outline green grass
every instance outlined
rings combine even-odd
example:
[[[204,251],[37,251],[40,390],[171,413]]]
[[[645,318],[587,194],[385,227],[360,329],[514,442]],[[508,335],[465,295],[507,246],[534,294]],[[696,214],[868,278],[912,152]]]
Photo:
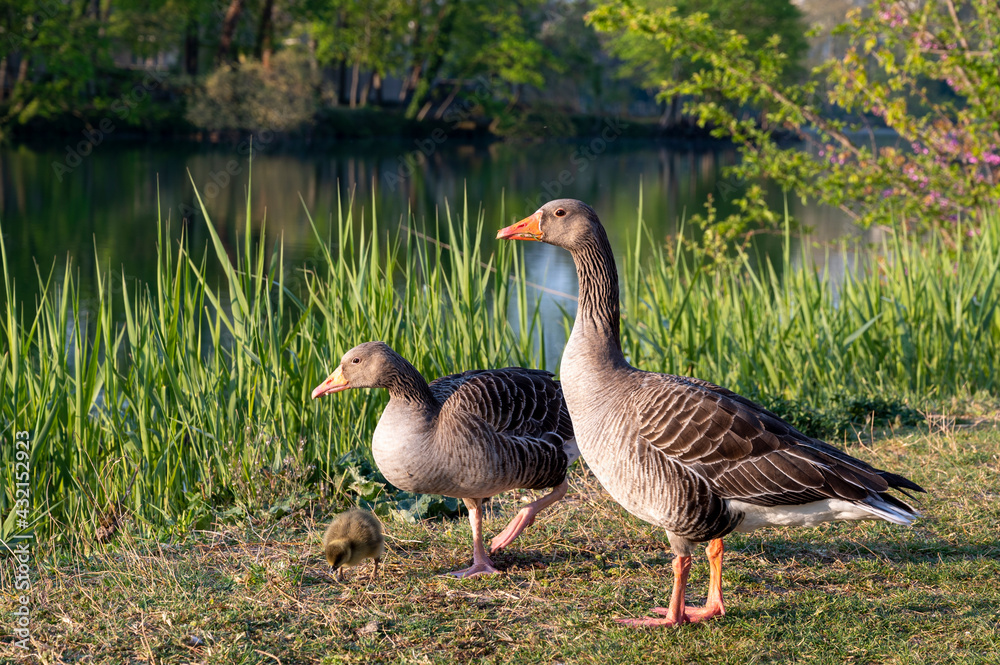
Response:
[[[388,550],[380,580],[369,582],[370,563],[348,572],[345,584],[336,583],[318,547],[325,522],[340,506],[327,497],[281,519],[252,514],[237,523],[193,533],[183,544],[159,542],[125,530],[117,544],[90,553],[69,552],[40,559],[32,597],[32,634],[37,655],[23,662],[380,663],[831,663],[996,663],[1000,652],[1000,503],[1000,430],[994,420],[971,427],[874,432],[852,444],[851,452],[871,463],[907,475],[931,491],[919,501],[924,515],[911,529],[882,523],[837,524],[811,529],[770,529],[728,537],[723,576],[728,615],[703,625],[672,629],[625,629],[614,618],[645,615],[650,606],[665,603],[672,581],[669,547],[661,531],[623,512],[581,466],[574,467],[568,497],[545,513],[509,549],[495,557],[501,576],[458,581],[441,575],[471,560],[470,530],[465,517],[408,523],[386,519]],[[494,500],[485,532],[490,536],[515,514],[522,497],[510,492]],[[697,556],[688,589],[690,602],[704,602],[708,572],[705,557]],[[0,637],[0,660],[18,661],[22,654]],[[4,596],[0,608],[5,614],[14,609],[12,596]]]
[[[386,496],[382,487],[352,473],[363,466],[372,430],[386,398],[380,391],[357,391],[313,402],[308,395],[355,343],[385,339],[429,377],[476,367],[538,366],[545,355],[540,315],[527,294],[517,243],[487,244],[495,229],[508,223],[503,209],[496,218],[450,210],[423,225],[427,236],[401,229],[394,237],[379,234],[375,200],[369,219],[356,218],[352,204],[340,205],[331,238],[318,238],[324,255],[308,272],[285,264],[280,242],[269,252],[249,234],[231,257],[209,221],[211,252],[201,258],[169,244],[166,224],[159,222],[156,282],[145,285],[101,269],[97,299],[82,299],[74,270],[40,276],[39,301],[30,309],[20,302],[16,285],[5,277],[0,362],[0,469],[14,469],[14,432],[30,433],[34,531],[47,547],[101,540],[126,518],[157,536],[181,535],[218,519],[297,510],[330,491],[345,502]],[[878,412],[897,426],[915,422],[914,409],[968,412],[973,398],[990,410],[999,385],[995,360],[1000,354],[999,289],[994,288],[1000,268],[1000,216],[987,214],[973,238],[955,251],[939,239],[890,234],[867,268],[842,284],[831,284],[823,270],[797,269],[788,248],[775,264],[740,254],[735,262],[716,263],[705,250],[651,241],[639,221],[633,246],[622,262],[625,352],[642,368],[696,375],[756,397],[812,433],[840,436]],[[0,491],[0,540],[19,532],[13,482]],[[340,460],[349,451],[360,451],[349,464]]]

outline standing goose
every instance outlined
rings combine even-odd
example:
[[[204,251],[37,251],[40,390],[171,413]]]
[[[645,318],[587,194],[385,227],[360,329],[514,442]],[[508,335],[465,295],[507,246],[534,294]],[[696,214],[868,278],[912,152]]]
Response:
[[[473,370],[440,378],[428,384],[416,368],[383,342],[366,342],[348,351],[335,371],[313,390],[311,398],[352,388],[387,388],[391,397],[373,434],[373,455],[378,468],[390,483],[403,490],[462,498],[467,507],[474,537],[473,566],[449,574],[462,578],[498,572],[484,549],[482,533],[482,500],[506,490],[555,488],[548,494],[525,507],[490,544],[492,553],[510,544],[541,510],[562,498],[567,490],[566,468],[579,456],[561,388],[549,372],[519,368]]]
[[[497,238],[541,241],[569,250],[575,262],[579,284],[579,303],[576,320],[561,360],[561,381],[580,451],[604,487],[629,512],[664,529],[676,557],[673,568],[675,576],[669,607],[652,609],[663,617],[620,620],[630,626],[679,625],[725,614],[721,589],[722,537],[733,531],[748,532],[761,526],[812,526],[826,521],[880,519],[907,526],[918,516],[914,508],[886,492],[891,488],[924,491],[905,477],[877,469],[819,440],[805,436],[766,409],[726,389],[698,379],[643,371],[628,365],[621,348],[618,276],[610,243],[595,211],[580,201],[566,199],[549,202],[531,216],[498,232]],[[710,582],[706,606],[699,608],[684,605],[685,589],[695,543],[709,542]]]

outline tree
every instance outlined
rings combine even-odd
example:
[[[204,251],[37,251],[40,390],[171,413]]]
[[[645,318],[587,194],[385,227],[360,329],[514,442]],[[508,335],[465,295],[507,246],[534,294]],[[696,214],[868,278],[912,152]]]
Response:
[[[237,24],[244,8],[245,0],[231,0],[224,17],[221,29],[220,38],[216,59],[220,64],[224,64],[230,59],[231,55],[232,43]]]
[[[67,4],[50,0],[17,0],[0,2],[0,59],[5,77],[8,69],[14,70],[13,81],[5,81],[5,87],[10,89],[9,104],[5,118],[0,121],[0,126],[14,119],[24,123],[37,116],[46,117],[68,112],[89,94],[94,95],[93,85],[97,68],[108,64],[107,38],[101,33],[102,18],[91,2]]]
[[[761,49],[752,49],[745,35],[716,28],[705,13],[683,15],[671,8],[651,12],[622,1],[601,7],[590,18],[603,31],[635,33],[654,39],[661,52],[690,61],[699,67],[687,76],[662,82],[662,96],[685,95],[692,100],[686,108],[717,136],[730,138],[742,147],[743,161],[733,173],[754,183],[738,201],[743,213],[726,221],[734,229],[752,220],[775,222],[765,203],[762,182],[766,178],[805,197],[840,208],[862,225],[900,220],[945,230],[957,218],[974,216],[1000,198],[1000,68],[1000,6],[996,3],[935,0],[904,2],[877,0],[865,11],[853,10],[840,30],[850,41],[846,54],[814,69],[808,81],[796,85],[784,79],[787,58],[778,39],[769,40]],[[808,143],[809,150],[785,150],[773,140],[775,131],[794,132]],[[892,130],[899,140],[888,146],[870,140],[870,133],[854,133],[877,124]],[[729,105],[717,103],[719,99],[762,110],[761,119],[743,118]],[[848,116],[846,120],[823,116],[817,102]]]
[[[422,118],[430,107],[428,99],[438,73],[450,79],[450,91],[440,105],[437,116],[441,117],[470,80],[488,81],[490,96],[505,98],[510,106],[517,101],[522,86],[542,87],[544,80],[541,72],[549,59],[549,54],[540,41],[540,29],[545,17],[543,0],[522,0],[516,3],[497,3],[490,0],[452,1],[437,27],[438,38],[407,111],[408,116]]]
[[[366,105],[371,85],[384,79],[388,72],[401,70],[405,57],[404,43],[410,7],[404,0],[366,0],[359,2],[348,0],[329,0],[309,7],[312,33],[316,40],[316,58],[322,65],[329,65],[335,63],[351,64],[351,78],[348,102],[351,108]],[[361,75],[368,72],[369,78],[362,91]]]
[[[745,38],[747,51],[754,52],[766,47],[770,41],[777,40],[780,50],[785,56],[780,62],[783,78],[790,80],[801,74],[800,60],[808,49],[801,11],[788,0],[643,0],[635,4],[645,12],[656,13],[669,11],[678,17],[703,16],[708,25],[721,33],[735,31]],[[644,88],[658,89],[663,81],[688,78],[704,66],[704,62],[681,56],[675,51],[657,47],[657,36],[640,31],[627,30],[612,33],[607,41],[608,52],[622,60],[618,75],[636,80]],[[663,119],[665,124],[674,121],[678,115],[680,96],[672,96]]]

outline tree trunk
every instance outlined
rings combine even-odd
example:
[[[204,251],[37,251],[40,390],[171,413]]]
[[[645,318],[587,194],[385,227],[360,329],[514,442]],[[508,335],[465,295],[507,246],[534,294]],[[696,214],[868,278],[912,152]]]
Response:
[[[187,75],[196,76],[198,72],[199,50],[200,46],[199,33],[199,25],[196,19],[189,17],[185,30],[184,51],[184,70]]]
[[[414,90],[420,78],[420,74],[422,67],[422,63],[417,61],[417,57],[415,54],[413,64],[410,73],[401,80],[401,86],[399,96],[399,102],[405,102],[410,92]]]
[[[410,73],[402,78],[399,96],[399,102],[402,103],[406,101],[410,92],[415,89],[422,69],[423,61],[423,54],[420,47],[423,28],[422,13],[419,9],[419,0],[414,4],[418,8],[414,15],[416,15],[412,41],[413,47],[413,51],[411,62]]]
[[[371,75],[367,79],[362,89],[359,99],[359,107],[366,107],[376,76],[377,78],[377,72],[373,71]]]
[[[671,125],[671,104],[667,101],[662,102],[663,110],[658,121],[658,126],[662,129],[668,129]]]
[[[446,111],[453,102],[459,91],[461,90],[464,80],[460,78],[453,87],[448,96],[440,106],[434,116],[435,119],[440,120],[442,119]]]
[[[359,63],[355,62],[352,69],[352,75],[351,86],[349,96],[349,108],[356,108],[356,100],[358,89],[360,71],[360,67]]]
[[[339,74],[337,90],[337,96],[338,104],[342,106],[349,102],[346,95],[347,91],[346,57],[339,61]],[[345,22],[344,11],[340,11],[337,17],[336,28],[338,32],[344,28]]]
[[[439,14],[438,29],[430,38],[428,50],[431,54],[423,77],[415,87],[414,93],[406,112],[406,118],[423,117],[427,112],[424,107],[431,92],[433,83],[443,63],[448,50],[457,12],[455,3],[449,2],[444,6]]]
[[[27,80],[30,63],[30,57],[24,52],[21,56],[19,65],[18,74],[15,84],[15,89],[23,84]]]
[[[260,59],[265,70],[270,70],[270,60],[272,52],[272,29],[274,0],[265,0],[261,13],[261,17],[259,23],[255,52],[256,57]]]
[[[8,61],[5,55],[0,61],[0,104],[6,99],[6,87],[7,77]]]
[[[378,72],[374,72],[372,82],[375,92],[375,102],[380,107],[384,105],[383,84],[383,80],[381,76]]]
[[[337,100],[339,105],[343,106],[343,105],[347,104],[347,69],[345,60],[340,60],[338,70]]]
[[[415,118],[418,122],[422,122],[432,107],[432,103],[429,101],[424,104],[417,114]]]
[[[226,12],[223,22],[218,51],[217,56],[217,60],[220,64],[228,62],[230,59],[233,38],[238,21],[244,7],[244,0],[232,0]]]

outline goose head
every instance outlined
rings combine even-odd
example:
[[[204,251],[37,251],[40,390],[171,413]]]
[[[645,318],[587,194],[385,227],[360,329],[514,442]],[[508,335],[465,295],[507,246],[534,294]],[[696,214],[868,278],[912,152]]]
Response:
[[[345,353],[339,366],[318,386],[311,393],[313,400],[320,396],[354,388],[387,388],[389,378],[399,369],[397,360],[399,356],[384,342],[374,341],[360,344]]]
[[[325,551],[326,558],[331,566],[336,570],[349,563],[352,557],[352,548],[351,543],[347,538],[329,541],[326,546]]]
[[[558,199],[547,203],[530,216],[514,224],[500,230],[497,234],[496,239],[528,240],[545,242],[571,251],[584,243],[588,237],[592,237],[602,227],[595,210],[581,201],[573,199]]]

